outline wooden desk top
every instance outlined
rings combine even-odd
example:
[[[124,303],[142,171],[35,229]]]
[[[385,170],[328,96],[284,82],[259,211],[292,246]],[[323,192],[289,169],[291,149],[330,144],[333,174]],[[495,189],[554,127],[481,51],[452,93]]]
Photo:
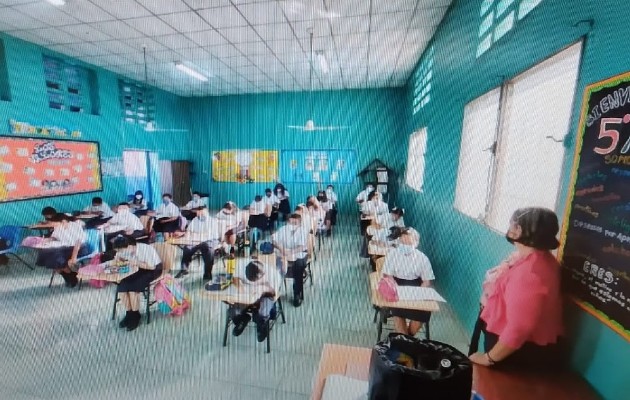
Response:
[[[529,400],[533,399],[566,400],[599,400],[600,398],[586,382],[578,376],[569,372],[549,373],[540,373],[506,372],[480,366],[474,365],[473,370],[473,389],[486,400]],[[356,379],[369,380],[369,366],[372,349],[345,346],[330,344],[324,344],[317,374],[315,378],[311,400],[320,400],[323,392],[325,380],[329,375],[336,374],[345,375]]]
[[[378,256],[385,256],[391,248],[390,246],[383,246],[382,243],[377,241],[371,240],[368,244],[368,253],[369,255]]]
[[[76,215],[76,218],[83,219],[88,219],[99,218],[100,216],[99,214],[85,213],[87,214],[82,214]]]
[[[203,240],[199,237],[193,236],[182,236],[184,237],[175,238],[171,238],[166,242],[168,243],[177,246],[193,246],[197,245],[206,241],[207,240]]]
[[[133,266],[129,265],[129,272],[125,273],[107,273],[103,272],[95,274],[93,273],[86,273],[85,268],[80,268],[77,272],[77,277],[80,279],[90,279],[111,282],[118,283],[125,278],[133,274],[138,271],[138,267],[134,265]]]
[[[380,274],[376,272],[370,274],[370,293],[371,301],[374,306],[385,308],[394,308],[416,310],[435,312],[439,310],[438,302],[434,301],[427,301],[421,300],[389,302],[385,301],[377,290],[377,287],[380,276]]]

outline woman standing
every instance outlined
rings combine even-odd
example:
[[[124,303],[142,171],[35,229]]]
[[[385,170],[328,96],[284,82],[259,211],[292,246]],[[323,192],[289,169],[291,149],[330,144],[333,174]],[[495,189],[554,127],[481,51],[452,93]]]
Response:
[[[506,260],[486,274],[481,301],[481,310],[471,345],[470,361],[482,365],[515,368],[542,368],[557,367],[560,360],[557,342],[563,331],[562,320],[562,302],[560,292],[560,265],[550,250],[556,249],[560,243],[556,238],[559,228],[557,217],[553,211],[543,208],[523,208],[515,211],[511,219],[506,238],[517,250]],[[484,334],[484,352],[477,352],[477,348],[480,332]]]
[[[282,219],[285,223],[287,221],[288,217],[291,213],[291,209],[289,201],[289,191],[279,182],[274,188],[273,194],[276,196],[279,201],[278,213],[282,215]]]

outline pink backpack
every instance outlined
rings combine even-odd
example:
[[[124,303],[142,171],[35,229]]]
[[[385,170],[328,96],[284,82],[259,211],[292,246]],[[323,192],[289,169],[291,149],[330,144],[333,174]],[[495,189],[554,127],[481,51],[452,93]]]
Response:
[[[389,276],[383,276],[378,283],[377,288],[378,293],[380,294],[385,301],[390,302],[394,302],[398,301],[397,286],[398,286],[396,282],[393,277]]]

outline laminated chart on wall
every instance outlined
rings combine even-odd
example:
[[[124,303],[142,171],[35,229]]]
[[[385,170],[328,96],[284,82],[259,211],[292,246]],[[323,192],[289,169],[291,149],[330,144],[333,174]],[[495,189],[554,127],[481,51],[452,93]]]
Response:
[[[242,183],[265,182],[274,182],[278,176],[278,151],[272,150],[260,150],[240,149],[238,150],[225,150],[212,152],[212,180],[216,182],[235,182]]]
[[[99,151],[98,142],[83,142],[64,140],[55,140],[40,138],[20,138],[0,136],[0,202],[4,202],[42,197],[97,191],[102,189]]]
[[[281,154],[281,181],[284,183],[311,183],[334,184],[348,184],[354,182],[357,173],[356,154],[354,150],[283,150]]]
[[[585,90],[577,141],[572,184],[562,234],[560,257],[563,268],[563,289],[582,307],[625,338],[630,341],[630,72],[589,86]]]

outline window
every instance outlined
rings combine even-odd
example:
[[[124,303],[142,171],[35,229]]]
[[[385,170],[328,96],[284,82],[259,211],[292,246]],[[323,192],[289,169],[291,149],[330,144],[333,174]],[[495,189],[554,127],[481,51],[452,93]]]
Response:
[[[147,202],[151,203],[156,199],[161,198],[159,158],[157,152],[150,152],[142,150],[123,150],[123,162],[125,174],[126,186],[127,195],[132,196],[138,190],[142,191]]]
[[[432,46],[426,50],[416,71],[413,77],[414,84],[413,85],[414,89],[413,96],[413,114],[415,114],[429,102],[431,97],[431,91],[433,71],[434,48]]]
[[[486,224],[492,228],[502,232],[507,230],[510,216],[516,208],[538,206],[555,209],[559,193],[565,149],[564,140],[569,128],[582,46],[580,42],[524,72],[502,86],[487,93],[469,103],[465,108],[454,207],[461,212]]]
[[[88,72],[85,68],[70,64],[60,59],[44,55],[43,62],[46,85],[49,107],[55,109],[66,110],[71,112],[82,113],[88,107],[92,112],[90,92],[91,84]]]
[[[478,34],[479,39],[476,56],[478,58],[491,48],[493,44],[499,40],[513,28],[517,20],[521,20],[543,1],[541,0],[482,0],[480,8],[480,22]]]
[[[119,80],[119,93],[123,118],[127,122],[132,123],[145,124],[150,121],[154,121],[155,115],[155,104],[153,91],[142,84],[135,83],[124,80]]]
[[[5,50],[3,41],[0,38],[0,101],[11,101],[11,94],[9,82],[8,72],[8,68],[6,60]]]
[[[422,129],[410,135],[408,151],[406,174],[406,184],[413,189],[417,191],[422,192],[424,180],[425,159],[427,140],[427,128],[422,128]]]

